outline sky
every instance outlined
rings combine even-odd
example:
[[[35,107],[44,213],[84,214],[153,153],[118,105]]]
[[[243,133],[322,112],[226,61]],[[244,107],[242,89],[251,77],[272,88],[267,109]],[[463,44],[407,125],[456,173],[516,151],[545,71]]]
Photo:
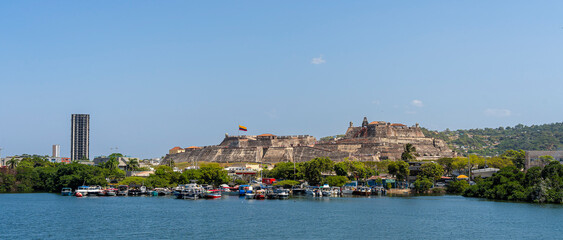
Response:
[[[90,158],[115,152],[139,158],[163,157],[171,147],[218,145],[226,133],[236,135],[239,124],[248,127],[246,134],[311,135],[317,138],[345,133],[350,121],[359,126],[364,118],[410,125],[417,123],[432,130],[480,128],[562,122],[563,116],[563,1],[427,1],[16,1],[0,1],[0,155],[33,154],[50,155],[52,144],[60,144],[62,156],[70,157],[70,119],[73,112],[90,114]]]

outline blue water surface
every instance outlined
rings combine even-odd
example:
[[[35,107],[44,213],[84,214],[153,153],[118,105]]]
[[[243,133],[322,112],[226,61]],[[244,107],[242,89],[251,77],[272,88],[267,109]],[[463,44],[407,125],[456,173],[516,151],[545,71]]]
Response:
[[[348,198],[316,198],[303,197],[286,200],[248,200],[234,196],[225,196],[217,200],[181,200],[168,197],[64,197],[57,194],[40,193],[36,194],[0,194],[0,239],[106,239],[110,238],[129,239],[275,239],[563,239],[563,206],[491,201],[450,195],[443,196]]]

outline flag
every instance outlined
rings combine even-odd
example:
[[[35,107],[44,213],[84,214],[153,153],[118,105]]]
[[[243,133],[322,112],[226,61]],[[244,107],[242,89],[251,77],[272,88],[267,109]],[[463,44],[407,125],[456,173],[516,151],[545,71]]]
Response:
[[[245,126],[239,125],[239,130],[242,131],[247,131],[247,128]]]

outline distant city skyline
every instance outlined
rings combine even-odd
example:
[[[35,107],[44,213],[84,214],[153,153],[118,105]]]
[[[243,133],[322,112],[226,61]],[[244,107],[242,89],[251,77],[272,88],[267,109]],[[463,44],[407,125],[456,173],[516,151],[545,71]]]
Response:
[[[398,2],[356,1],[212,2],[195,3],[182,1],[152,2],[148,1],[99,3],[50,1],[0,2],[0,27],[0,106],[0,145],[2,156],[29,154],[51,155],[52,144],[60,144],[62,158],[70,153],[68,118],[73,113],[90,113],[90,158],[117,152],[140,158],[163,157],[170,148],[219,144],[226,133],[238,135],[238,124],[248,127],[248,136],[269,133],[280,135],[308,134],[318,138],[345,133],[350,121],[360,125],[363,118],[421,126],[432,130],[506,127],[519,124],[534,125],[563,121],[563,69],[560,65],[563,54],[563,1],[526,2],[456,1],[406,1]]]

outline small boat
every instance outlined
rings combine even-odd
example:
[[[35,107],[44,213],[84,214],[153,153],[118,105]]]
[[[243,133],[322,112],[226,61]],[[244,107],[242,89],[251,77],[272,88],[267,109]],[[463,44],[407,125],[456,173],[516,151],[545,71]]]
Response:
[[[353,195],[366,196],[372,195],[371,194],[371,189],[368,187],[358,187],[353,193]]]
[[[200,191],[196,189],[191,189],[187,190],[184,190],[182,196],[183,199],[187,199],[196,200],[201,197],[201,191]]]
[[[255,195],[255,199],[265,199],[266,195],[266,191],[263,189],[259,189],[261,190],[256,190]]]
[[[126,185],[122,185],[118,186],[118,188],[117,195],[120,196],[126,196],[128,195],[129,187]]]
[[[71,196],[72,194],[72,189],[67,187],[63,188],[62,187],[61,194],[63,196]]]
[[[351,186],[345,186],[343,187],[342,188],[341,193],[344,195],[352,195],[356,188]]]
[[[114,188],[109,188],[105,190],[105,196],[115,196],[117,195],[118,189]]]
[[[331,195],[334,196],[339,196],[341,195],[341,191],[340,187],[332,187],[331,190]]]
[[[324,184],[321,189],[321,192],[324,197],[327,197],[332,195],[332,192],[330,186],[328,184]]]
[[[253,193],[253,187],[249,185],[240,185],[238,190],[239,192],[239,196],[246,196],[247,193]]]
[[[254,199],[255,195],[255,193],[249,192],[245,194],[245,198],[248,199]]]
[[[100,186],[90,186],[88,189],[88,195],[93,196],[97,196],[101,190],[102,190]]]
[[[279,189],[275,189],[274,192],[280,200],[281,199],[285,199],[289,198],[289,190],[280,188]]]
[[[86,196],[88,193],[89,186],[80,186],[76,189],[75,193],[80,193],[82,197],[83,196]]]
[[[100,189],[100,190],[97,195],[100,196],[107,196],[107,190],[105,189]]]
[[[221,191],[217,189],[214,189],[206,191],[205,196],[205,198],[210,199],[214,199],[221,198]]]

